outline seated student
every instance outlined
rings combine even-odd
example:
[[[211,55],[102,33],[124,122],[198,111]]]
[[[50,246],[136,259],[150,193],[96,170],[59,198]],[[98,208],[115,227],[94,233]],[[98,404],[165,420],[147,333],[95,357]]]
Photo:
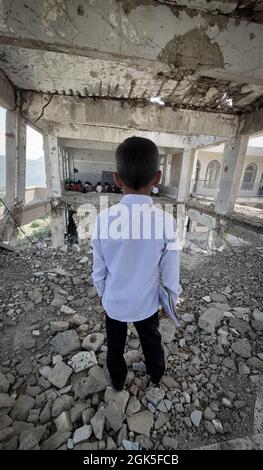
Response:
[[[159,194],[159,190],[157,186],[154,186],[152,189],[151,193],[156,196],[160,195]]]
[[[69,180],[65,180],[65,190],[70,190],[70,181]]]
[[[159,279],[170,291],[175,305],[180,292],[179,277],[179,258],[175,227],[176,223],[172,215],[154,206],[152,199],[149,195],[153,186],[157,186],[160,180],[158,148],[151,140],[138,137],[130,137],[117,147],[116,155],[117,171],[114,175],[115,184],[123,189],[125,195],[119,203],[101,211],[97,218],[92,239],[93,253],[93,281],[106,313],[107,351],[106,362],[111,384],[115,391],[122,390],[125,384],[128,369],[123,355],[127,333],[127,322],[133,322],[139,336],[144,354],[147,372],[155,385],[159,383],[165,371],[164,351],[161,342],[161,335],[158,328],[159,290]],[[134,211],[140,217],[134,216]],[[138,224],[142,218],[142,225]],[[147,235],[143,234],[145,228]]]
[[[101,193],[103,191],[103,187],[101,183],[102,182],[98,182],[95,187],[95,191],[98,193]]]
[[[82,185],[81,180],[78,180],[75,184],[75,191],[81,192],[82,190]]]
[[[116,185],[113,185],[112,188],[112,192],[115,193],[120,194],[122,191],[123,190]]]
[[[92,183],[88,181],[86,181],[84,186],[87,192],[91,192],[92,190]]]
[[[104,184],[104,192],[109,192],[110,185],[106,182]]]

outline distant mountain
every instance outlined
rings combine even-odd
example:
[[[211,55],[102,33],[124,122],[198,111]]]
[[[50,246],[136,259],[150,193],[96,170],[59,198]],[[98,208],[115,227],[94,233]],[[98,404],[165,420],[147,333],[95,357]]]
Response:
[[[46,186],[46,178],[45,173],[44,156],[34,160],[27,160],[26,169],[26,187],[39,186],[41,187]],[[0,155],[0,191],[5,188],[5,156]]]

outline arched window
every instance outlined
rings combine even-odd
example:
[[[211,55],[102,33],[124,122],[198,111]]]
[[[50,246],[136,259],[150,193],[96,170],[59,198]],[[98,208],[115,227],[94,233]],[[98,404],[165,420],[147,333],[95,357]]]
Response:
[[[246,168],[243,179],[242,183],[241,190],[249,190],[249,191],[253,189],[254,184],[257,172],[257,168],[255,164],[249,164]]]
[[[219,176],[220,172],[220,163],[216,160],[214,160],[210,162],[207,167],[205,180],[204,187],[211,189],[216,189],[218,185]]]

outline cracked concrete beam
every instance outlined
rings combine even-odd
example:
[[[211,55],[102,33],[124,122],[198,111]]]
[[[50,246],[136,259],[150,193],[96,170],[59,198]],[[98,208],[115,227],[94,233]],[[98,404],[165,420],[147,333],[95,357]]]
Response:
[[[224,141],[223,138],[212,136],[191,136],[154,132],[149,132],[134,130],[127,130],[111,128],[87,126],[77,126],[74,133],[72,133],[72,126],[58,126],[52,130],[52,134],[60,137],[59,144],[64,147],[71,148],[82,148],[96,150],[110,150],[114,152],[120,142],[135,134],[138,136],[149,138],[155,142],[159,149],[159,153],[162,154],[172,152],[176,149],[183,149],[186,147],[190,147],[194,149],[202,148],[220,143]],[[83,138],[77,138],[80,133]]]
[[[263,108],[260,108],[259,110],[249,113],[243,115],[240,124],[240,133],[245,135],[249,135],[261,132],[262,134],[263,130]]]
[[[0,106],[1,106],[9,110],[11,110],[15,108],[15,93],[13,88],[10,82],[3,72],[0,69]]]
[[[136,129],[125,129],[113,127],[98,126],[74,124],[69,124],[51,123],[47,121],[42,121],[38,130],[46,134],[51,134],[59,138],[77,140],[84,142],[88,139],[90,143],[90,148],[93,148],[93,142],[107,143],[114,144],[118,144],[127,138],[135,135],[148,138],[154,141],[158,147],[164,148],[168,153],[170,149],[190,147],[197,149],[213,145],[224,142],[226,139],[222,137],[206,135],[185,135],[165,132],[143,131]]]
[[[193,111],[180,109],[176,110],[171,108],[152,105],[133,106],[127,102],[123,102],[120,100],[102,99],[82,98],[58,95],[54,95],[52,101],[47,105],[50,99],[50,95],[41,94],[32,92],[24,92],[22,95],[22,105],[21,109],[23,116],[34,124],[41,121],[40,116],[42,115],[44,119],[52,123],[71,124],[89,124],[95,126],[105,126],[129,129],[133,129],[191,135],[196,134],[217,136],[226,138],[233,137],[236,133],[238,125],[238,118],[233,115],[219,114],[200,111]]]

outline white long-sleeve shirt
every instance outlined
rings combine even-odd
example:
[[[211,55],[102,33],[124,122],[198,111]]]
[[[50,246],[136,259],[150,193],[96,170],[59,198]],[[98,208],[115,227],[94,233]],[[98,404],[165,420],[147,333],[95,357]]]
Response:
[[[179,282],[179,253],[176,235],[176,223],[172,215],[158,208],[154,205],[151,197],[139,195],[130,194],[124,196],[120,203],[103,210],[97,217],[92,239],[93,253],[93,281],[99,295],[102,299],[102,304],[109,317],[120,321],[131,322],[143,320],[154,314],[159,309],[159,297],[158,290],[160,277],[165,286],[170,289],[175,304],[181,289]]]

